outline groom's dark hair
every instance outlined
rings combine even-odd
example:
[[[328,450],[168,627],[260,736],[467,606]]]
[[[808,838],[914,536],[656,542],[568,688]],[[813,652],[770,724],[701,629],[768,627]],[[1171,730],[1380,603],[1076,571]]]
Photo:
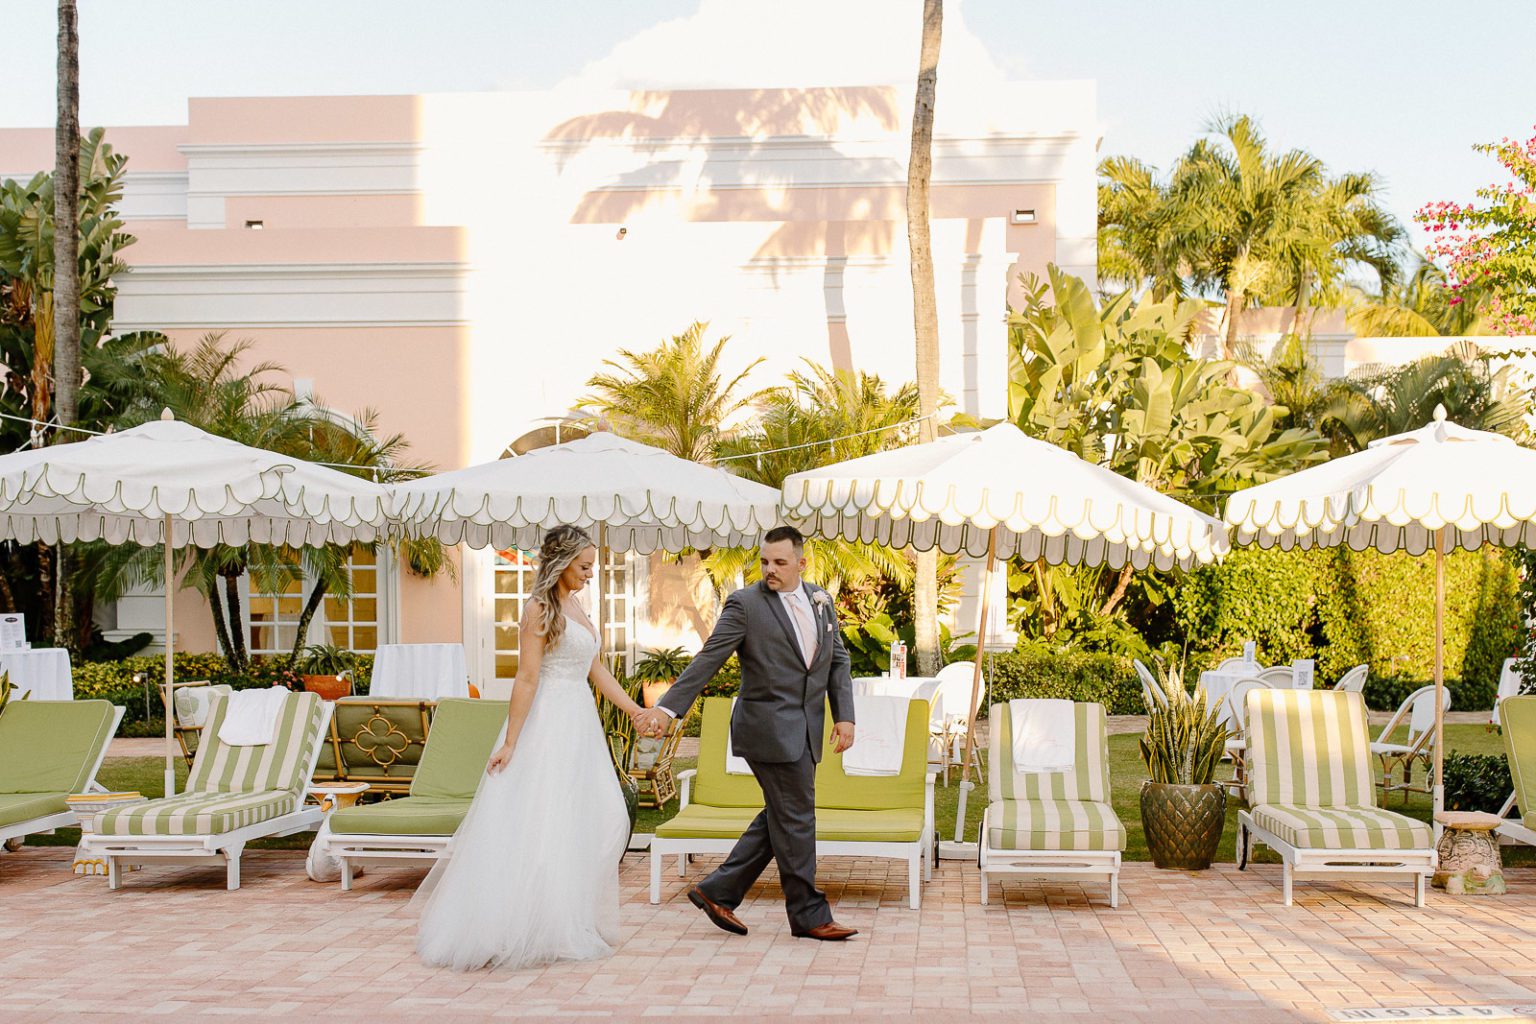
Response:
[[[790,542],[797,553],[803,553],[805,538],[798,530],[790,526],[777,526],[764,533],[762,539],[764,544],[786,541]]]

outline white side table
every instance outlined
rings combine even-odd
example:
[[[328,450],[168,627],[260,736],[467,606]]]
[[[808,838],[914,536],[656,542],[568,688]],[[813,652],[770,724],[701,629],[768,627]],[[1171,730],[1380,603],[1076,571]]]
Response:
[[[85,836],[92,834],[99,816],[115,808],[147,802],[147,798],[135,791],[73,794],[67,798],[67,804],[78,816],[83,842],[77,849],[72,867],[75,874],[90,875],[106,875],[108,871],[105,860],[85,855],[83,844]],[[137,870],[139,865],[129,865],[129,870]]]

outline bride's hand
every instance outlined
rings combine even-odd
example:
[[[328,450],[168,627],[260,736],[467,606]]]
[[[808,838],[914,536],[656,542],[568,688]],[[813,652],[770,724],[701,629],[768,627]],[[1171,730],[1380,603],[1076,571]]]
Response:
[[[492,756],[487,766],[487,774],[493,776],[499,774],[510,762],[515,748],[514,744],[506,744],[499,748]]]

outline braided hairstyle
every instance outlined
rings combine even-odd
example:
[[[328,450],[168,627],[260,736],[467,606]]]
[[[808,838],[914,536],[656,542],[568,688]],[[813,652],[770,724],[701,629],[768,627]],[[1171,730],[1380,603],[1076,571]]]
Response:
[[[544,537],[537,556],[537,568],[530,599],[539,601],[543,609],[539,632],[543,636],[546,650],[553,650],[558,644],[565,630],[565,618],[558,593],[558,583],[565,570],[587,549],[595,546],[589,536],[577,526],[563,525],[549,530]]]

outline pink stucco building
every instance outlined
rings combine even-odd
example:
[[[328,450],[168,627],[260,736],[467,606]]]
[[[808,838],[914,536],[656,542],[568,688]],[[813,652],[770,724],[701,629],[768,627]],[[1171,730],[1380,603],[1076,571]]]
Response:
[[[766,387],[805,359],[908,381],[913,369],[904,193],[912,94],[895,86],[606,92],[583,90],[413,96],[191,99],[185,125],[108,128],[108,140],[131,159],[122,210],[134,235],[117,307],[116,330],[160,329],[181,343],[213,330],[253,340],[252,358],[282,363],[298,392],[341,412],[377,409],[383,430],[405,432],[416,456],[445,469],[495,457],[569,413],[592,373],[620,347],[643,349],[701,319],[736,339],[727,351],[735,367],[766,356],[754,382]],[[934,145],[933,223],[944,387],[967,413],[1000,416],[1006,400],[1005,315],[1009,282],[1050,262],[1091,278],[1094,272],[1097,124],[1092,83],[1033,83],[998,86],[946,106]],[[380,642],[463,640],[477,681],[511,675],[513,622],[526,573],[516,554],[462,552],[457,581],[417,579],[389,562],[363,567],[357,599],[327,604],[326,636],[365,650]],[[609,583],[613,643],[628,648],[696,642],[707,617],[698,610],[696,582],[676,567],[629,559]],[[52,128],[0,130],[0,176],[21,176],[52,166]],[[298,602],[279,596],[251,595],[252,647],[281,647]],[[144,594],[101,612],[111,630],[163,630],[156,595]],[[213,648],[211,619],[190,591],[177,614],[180,646]]]

